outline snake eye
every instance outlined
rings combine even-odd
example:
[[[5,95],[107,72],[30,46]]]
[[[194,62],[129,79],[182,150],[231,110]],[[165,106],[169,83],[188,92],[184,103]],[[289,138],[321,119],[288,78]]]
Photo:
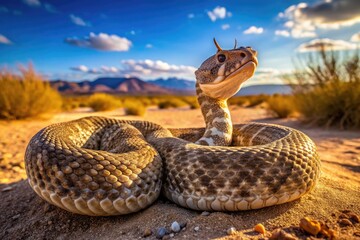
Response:
[[[217,57],[219,62],[221,62],[221,63],[225,61],[226,60],[226,56],[223,54],[219,54]]]

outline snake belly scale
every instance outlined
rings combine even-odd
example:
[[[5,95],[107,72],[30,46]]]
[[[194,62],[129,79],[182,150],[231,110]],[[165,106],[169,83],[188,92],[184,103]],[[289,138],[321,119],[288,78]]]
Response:
[[[32,138],[27,148],[25,156],[26,169],[30,185],[39,196],[50,203],[73,213],[96,216],[120,215],[139,211],[151,205],[158,197],[161,192],[170,200],[181,206],[195,210],[218,211],[236,211],[262,208],[295,200],[311,190],[315,186],[320,174],[320,163],[314,142],[303,133],[291,128],[271,124],[253,123],[233,125],[227,105],[227,99],[235,94],[241,88],[241,84],[252,76],[257,65],[256,51],[248,47],[222,50],[215,40],[218,52],[205,61],[196,72],[196,87],[198,99],[206,124],[206,128],[167,129],[157,124],[144,121],[129,121],[97,117],[88,117],[72,121],[50,125],[39,132]]]

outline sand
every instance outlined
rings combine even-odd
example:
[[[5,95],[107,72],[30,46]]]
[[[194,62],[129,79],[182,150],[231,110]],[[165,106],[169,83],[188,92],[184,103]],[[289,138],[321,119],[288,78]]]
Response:
[[[292,127],[301,130],[311,137],[317,145],[322,163],[322,174],[319,182],[313,191],[296,201],[263,209],[231,213],[216,212],[208,214],[182,208],[169,201],[162,196],[151,206],[143,211],[125,216],[107,217],[89,217],[72,214],[50,205],[38,197],[31,189],[26,180],[26,174],[24,169],[23,158],[26,146],[31,137],[42,128],[52,123],[66,121],[90,115],[98,115],[123,119],[136,119],[152,121],[168,127],[201,127],[205,126],[199,109],[191,110],[186,108],[165,110],[149,109],[144,117],[124,116],[122,109],[104,113],[93,113],[86,109],[81,109],[73,112],[57,114],[51,120],[44,120],[0,122],[0,239],[142,239],[145,231],[150,229],[153,233],[146,239],[156,239],[155,233],[160,226],[169,229],[172,222],[176,221],[185,226],[179,233],[174,234],[173,239],[212,239],[216,238],[239,239],[262,239],[270,236],[272,231],[277,228],[281,228],[302,240],[311,236],[298,227],[301,218],[308,217],[324,222],[332,229],[336,231],[339,239],[360,239],[360,224],[348,215],[360,215],[360,131],[356,130],[341,131],[304,125],[296,119],[281,120],[270,118],[265,109],[245,108],[231,108],[233,122],[237,123],[253,121],[279,124]],[[259,223],[263,224],[269,232],[264,236],[253,231],[253,227]],[[228,236],[227,231],[231,226],[237,230],[234,235]],[[163,238],[170,238],[170,233]]]

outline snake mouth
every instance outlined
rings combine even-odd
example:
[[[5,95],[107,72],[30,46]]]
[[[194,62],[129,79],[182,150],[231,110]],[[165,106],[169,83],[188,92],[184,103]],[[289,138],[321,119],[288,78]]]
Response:
[[[199,84],[200,87],[205,94],[215,99],[227,99],[236,94],[240,89],[243,83],[251,77],[253,76],[258,63],[256,58],[254,58],[247,62],[237,69],[224,78],[222,81],[203,84]]]

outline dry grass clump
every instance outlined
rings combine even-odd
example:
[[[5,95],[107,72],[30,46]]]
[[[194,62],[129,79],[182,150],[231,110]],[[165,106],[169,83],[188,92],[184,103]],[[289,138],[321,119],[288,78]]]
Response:
[[[61,108],[62,102],[60,94],[55,90],[51,88],[49,83],[36,73],[32,65],[29,65],[27,69],[24,67],[19,67],[21,75],[17,75],[14,73],[7,70],[0,70],[0,118],[5,119],[23,119],[48,114],[55,112]]]
[[[120,101],[114,97],[108,94],[100,93],[96,93],[92,95],[91,95],[88,101],[88,106],[92,108],[95,111],[107,111],[112,110],[120,106]]]
[[[268,95],[262,94],[258,94],[260,95],[255,95],[247,96],[247,99],[249,102],[247,106],[248,107],[254,107],[259,105],[265,102],[267,102],[267,100],[268,100],[270,96]]]
[[[180,107],[185,106],[188,104],[182,100],[178,98],[168,98],[168,99],[161,101],[158,103],[158,107],[161,109],[176,108]]]
[[[182,99],[181,100],[185,102],[188,106],[189,104],[190,109],[196,109],[200,108],[200,106],[198,102],[197,97],[193,96],[185,96],[187,97],[182,97]]]
[[[301,70],[297,70],[292,77],[287,77],[286,80],[294,85],[293,90],[295,102],[300,113],[304,116],[306,121],[312,122],[319,125],[332,126],[338,126],[341,128],[349,128],[353,127],[360,128],[360,70],[359,51],[352,56],[321,50],[320,52],[309,55],[305,61],[304,66]]]
[[[236,96],[234,97],[233,97],[228,100],[228,104],[231,105],[236,105],[242,107],[244,107],[250,104],[249,97],[243,96]]]
[[[269,109],[271,114],[276,117],[281,118],[285,118],[289,117],[294,116],[294,115],[296,111],[296,106],[294,101],[293,96],[281,95],[274,95],[268,99],[267,102],[268,109]]]
[[[134,99],[130,100],[129,98],[129,100],[125,100],[123,104],[125,110],[125,114],[127,115],[144,116],[146,112],[146,106],[142,101]]]

